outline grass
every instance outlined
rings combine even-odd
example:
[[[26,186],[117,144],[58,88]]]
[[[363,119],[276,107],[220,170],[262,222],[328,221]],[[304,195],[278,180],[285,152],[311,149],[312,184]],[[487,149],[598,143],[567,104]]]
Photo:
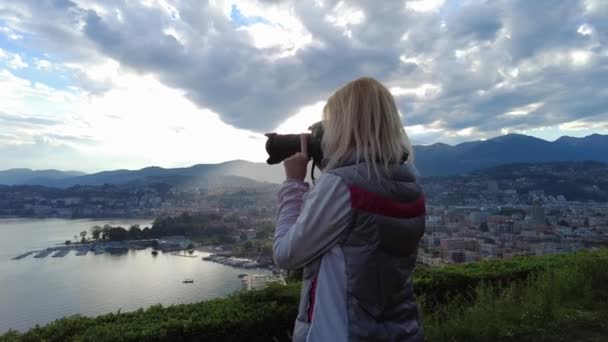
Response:
[[[575,261],[562,267],[552,267],[533,276],[526,280],[499,287],[482,283],[476,287],[474,299],[455,297],[442,306],[434,306],[433,311],[424,310],[424,321],[427,341],[571,341],[575,340],[598,341],[608,340],[608,271],[608,259],[605,251],[597,254],[581,254],[574,257]],[[420,299],[423,307],[428,307],[423,295]]]

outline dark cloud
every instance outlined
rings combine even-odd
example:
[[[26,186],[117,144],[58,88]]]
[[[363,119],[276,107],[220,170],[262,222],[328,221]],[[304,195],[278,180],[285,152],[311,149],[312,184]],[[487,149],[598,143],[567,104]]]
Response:
[[[172,1],[173,9],[169,10],[116,0],[100,2],[100,6],[109,10],[84,9],[69,1],[49,1],[19,0],[0,5],[0,18],[20,15],[19,28],[32,34],[37,44],[74,60],[91,59],[107,56],[120,61],[121,65],[141,73],[155,73],[166,85],[183,89],[195,103],[219,113],[224,121],[238,127],[261,131],[271,129],[302,106],[326,98],[338,87],[351,79],[364,75],[376,76],[390,87],[415,88],[428,83],[441,88],[437,96],[402,96],[397,98],[406,123],[412,125],[439,122],[448,132],[473,127],[479,132],[497,132],[504,128],[527,129],[600,116],[607,112],[608,64],[608,8],[603,1],[500,0],[494,1],[466,1],[447,0],[441,11],[424,13],[408,10],[403,1],[384,1],[359,0],[344,2],[365,14],[362,24],[337,27],[325,19],[339,1],[325,0],[323,8],[307,1],[260,0],[260,5],[292,7],[292,12],[311,35],[314,43],[299,50],[292,56],[276,59],[277,48],[256,49],[246,34],[219,9],[196,1]],[[542,105],[526,115],[503,115],[516,109],[537,103]],[[585,23],[592,33],[581,34],[577,31]],[[181,37],[167,33],[166,28],[174,28]]]

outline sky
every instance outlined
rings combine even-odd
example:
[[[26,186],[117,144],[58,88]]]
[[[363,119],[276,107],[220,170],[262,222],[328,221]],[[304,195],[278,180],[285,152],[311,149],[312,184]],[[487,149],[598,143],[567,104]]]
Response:
[[[355,0],[348,1],[244,0],[1,0],[0,5],[0,170],[21,167],[92,172],[111,169],[134,169],[150,166],[174,167],[239,159],[265,161],[264,132],[299,133],[320,119],[325,100],[348,81],[369,75],[383,82],[395,96],[407,133],[415,144],[457,143],[519,132],[552,141],[563,135],[582,137],[593,133],[608,134],[608,0],[401,0],[397,1]]]

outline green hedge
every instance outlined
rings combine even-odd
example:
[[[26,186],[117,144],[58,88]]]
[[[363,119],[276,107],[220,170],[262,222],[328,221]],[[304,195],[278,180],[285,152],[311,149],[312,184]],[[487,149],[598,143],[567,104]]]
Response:
[[[502,286],[511,282],[525,280],[530,276],[551,267],[562,265],[574,264],[587,255],[599,255],[606,256],[606,250],[594,252],[585,251],[569,254],[560,254],[537,256],[517,257],[505,260],[486,260],[474,263],[436,267],[420,267],[416,269],[414,276],[415,291],[418,295],[422,295],[435,302],[442,303],[456,295],[465,297],[473,295],[477,286],[482,283],[498,286]]]
[[[45,326],[34,328],[24,333],[12,331],[0,336],[0,341],[211,341],[288,341],[297,309],[300,284],[294,283],[286,286],[275,286],[259,291],[235,294],[227,298],[189,304],[164,307],[158,305],[132,312],[107,314],[92,318],[77,315],[57,320]],[[536,257],[525,257],[502,261],[487,261],[471,264],[438,268],[420,268],[415,271],[414,282],[416,291],[424,303],[424,310],[436,311],[437,305],[450,306],[450,301],[457,296],[458,300],[472,301],[481,284],[498,288],[524,282],[547,270],[571,268],[590,279],[596,275],[599,266],[608,269],[608,248],[598,251]],[[589,291],[606,291],[600,287],[587,289]],[[604,284],[599,279],[595,284]]]

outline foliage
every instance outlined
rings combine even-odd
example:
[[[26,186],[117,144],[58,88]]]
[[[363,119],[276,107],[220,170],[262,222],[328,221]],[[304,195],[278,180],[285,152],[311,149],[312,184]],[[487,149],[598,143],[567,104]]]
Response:
[[[604,323],[608,317],[608,272],[608,249],[591,252],[587,251],[569,254],[519,258],[503,261],[485,261],[473,264],[435,268],[420,267],[413,277],[423,315],[427,341],[520,341],[575,340],[579,338],[603,336],[608,330]],[[286,286],[272,286],[264,290],[237,294],[224,298],[192,304],[163,307],[159,305],[144,310],[104,315],[93,318],[74,316],[58,320],[43,327],[37,327],[24,333],[10,332],[0,336],[0,341],[202,341],[288,341],[296,314],[300,283],[290,283]]]
[[[248,240],[233,247],[233,254],[238,257],[254,258],[263,257],[272,258],[272,240]]]
[[[170,216],[157,218],[149,232],[150,237],[158,237],[174,235],[183,235],[192,238],[197,238],[196,241],[220,244],[234,243],[238,230],[242,223],[239,218],[234,215],[223,217],[219,214],[213,213],[186,213],[176,216]]]
[[[608,254],[605,250],[601,253],[584,253],[559,259],[566,262],[560,267],[555,264],[543,271],[535,274],[524,281],[507,283],[504,287],[481,283],[476,287],[473,299],[460,296],[454,297],[447,303],[430,311],[425,304],[425,326],[426,336],[429,341],[540,341],[603,340],[608,333],[608,327],[605,323],[608,316],[608,289],[605,285],[608,281],[608,275],[605,271],[608,264]],[[419,301],[425,303],[424,295]]]

